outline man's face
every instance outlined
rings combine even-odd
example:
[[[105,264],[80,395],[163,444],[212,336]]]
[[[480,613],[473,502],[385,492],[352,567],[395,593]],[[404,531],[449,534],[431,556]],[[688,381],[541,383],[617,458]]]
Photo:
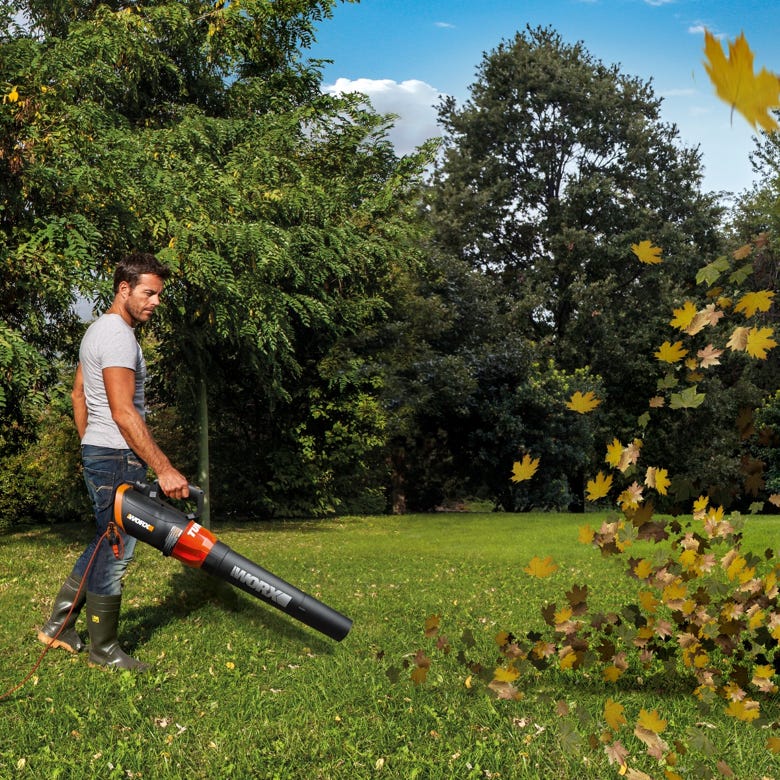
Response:
[[[163,287],[163,280],[155,274],[142,274],[136,286],[131,289],[127,286],[128,295],[124,300],[124,309],[134,326],[149,321],[155,309],[160,303],[160,297]]]

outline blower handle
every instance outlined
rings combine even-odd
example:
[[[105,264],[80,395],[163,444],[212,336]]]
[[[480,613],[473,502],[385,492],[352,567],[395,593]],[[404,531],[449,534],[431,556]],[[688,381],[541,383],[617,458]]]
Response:
[[[204,492],[199,486],[192,484],[188,484],[189,496],[186,500],[195,501],[196,507],[196,512],[187,514],[187,520],[195,520],[201,517],[203,513],[205,497]],[[165,494],[160,487],[159,480],[155,480],[152,484],[137,481],[133,483],[133,487],[155,501],[162,503],[162,498]]]

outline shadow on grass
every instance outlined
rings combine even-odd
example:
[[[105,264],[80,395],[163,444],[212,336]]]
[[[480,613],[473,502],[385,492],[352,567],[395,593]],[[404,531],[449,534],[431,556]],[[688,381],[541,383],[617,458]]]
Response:
[[[283,636],[290,641],[302,643],[322,653],[332,652],[333,641],[322,638],[312,629],[305,628],[291,617],[260,601],[244,595],[227,583],[197,570],[183,566],[165,582],[169,591],[159,604],[134,607],[123,610],[120,629],[125,649],[129,652],[142,645],[159,630],[168,625],[184,621],[212,606],[237,616],[238,630],[263,632]]]

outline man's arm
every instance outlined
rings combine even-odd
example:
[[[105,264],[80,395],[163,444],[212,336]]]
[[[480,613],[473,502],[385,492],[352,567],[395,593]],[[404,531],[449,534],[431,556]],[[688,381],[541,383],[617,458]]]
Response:
[[[77,367],[71,396],[74,419],[79,438],[82,439],[85,433],[87,425],[88,417],[81,365],[79,363]]]
[[[186,498],[189,493],[187,480],[180,472],[176,470],[154,440],[144,420],[135,407],[133,401],[135,390],[135,373],[132,369],[120,367],[103,368],[103,378],[112,417],[129,447],[153,469],[166,496],[173,498]]]

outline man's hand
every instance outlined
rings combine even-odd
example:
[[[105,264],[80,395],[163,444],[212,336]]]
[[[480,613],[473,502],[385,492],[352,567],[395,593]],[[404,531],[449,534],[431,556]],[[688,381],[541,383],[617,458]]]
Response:
[[[156,474],[161,489],[167,497],[175,499],[183,499],[189,496],[188,480],[179,472],[172,467]]]

